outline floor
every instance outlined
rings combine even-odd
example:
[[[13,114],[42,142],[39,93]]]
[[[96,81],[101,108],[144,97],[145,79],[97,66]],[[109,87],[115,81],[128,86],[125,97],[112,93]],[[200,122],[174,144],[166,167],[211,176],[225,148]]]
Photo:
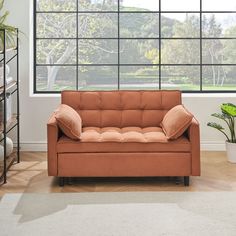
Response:
[[[8,183],[0,186],[0,197],[7,193],[37,193],[60,192],[98,192],[131,191],[236,191],[236,164],[232,164],[228,163],[224,152],[201,152],[201,158],[202,173],[201,177],[191,177],[190,183],[190,187],[184,187],[182,183],[176,184],[176,178],[79,178],[64,186],[63,188],[58,186],[58,179],[56,178],[47,176],[47,168],[46,153],[40,152],[22,152],[21,155],[22,163],[14,165],[8,173]]]

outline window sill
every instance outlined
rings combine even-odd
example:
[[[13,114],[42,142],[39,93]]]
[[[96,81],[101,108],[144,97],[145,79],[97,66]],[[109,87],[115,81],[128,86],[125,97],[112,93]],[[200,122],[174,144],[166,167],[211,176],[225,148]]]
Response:
[[[235,97],[236,99],[236,93],[183,93],[182,96],[184,98],[230,98]]]
[[[58,98],[61,97],[61,94],[55,94],[47,93],[43,94],[39,93],[32,93],[31,92],[30,97],[35,98],[52,98],[50,97],[54,98]]]
[[[182,93],[182,97],[185,98],[236,98],[236,93]],[[51,97],[54,98],[58,98],[62,95],[60,94],[53,94],[47,93],[43,94],[37,93],[39,94],[33,93],[32,94],[31,92],[30,97],[35,98],[47,98]]]

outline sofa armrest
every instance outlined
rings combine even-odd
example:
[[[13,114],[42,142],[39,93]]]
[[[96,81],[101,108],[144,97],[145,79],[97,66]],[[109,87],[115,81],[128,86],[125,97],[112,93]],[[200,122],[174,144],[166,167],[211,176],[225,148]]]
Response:
[[[192,168],[192,175],[195,176],[200,176],[200,138],[200,126],[196,118],[193,118],[193,119],[187,131],[188,137],[190,141],[191,145],[191,152],[192,162],[191,160]]]
[[[48,175],[51,176],[57,176],[58,171],[57,170],[57,142],[59,138],[59,128],[54,114],[52,114],[47,124],[47,150],[48,168]]]

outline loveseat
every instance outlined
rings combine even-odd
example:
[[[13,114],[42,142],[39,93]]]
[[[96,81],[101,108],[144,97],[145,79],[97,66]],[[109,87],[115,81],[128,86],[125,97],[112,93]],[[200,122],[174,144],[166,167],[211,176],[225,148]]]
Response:
[[[76,140],[70,138],[64,134],[58,124],[58,120],[54,111],[47,124],[48,148],[48,175],[60,177],[59,180],[60,185],[64,185],[64,179],[67,177],[122,177],[177,176],[184,177],[184,185],[189,186],[189,176],[200,176],[200,149],[199,126],[197,121],[193,116],[187,128],[180,137],[173,139],[168,139],[161,125],[167,112],[176,106],[182,104],[181,91],[166,91],[161,91],[63,91],[61,94],[61,104],[66,104],[77,112],[81,118],[82,126],[80,137]]]

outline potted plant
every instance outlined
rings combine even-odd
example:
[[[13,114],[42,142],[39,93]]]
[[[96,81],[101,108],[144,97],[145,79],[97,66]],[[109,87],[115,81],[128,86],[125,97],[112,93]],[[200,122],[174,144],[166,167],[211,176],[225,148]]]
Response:
[[[8,25],[5,22],[9,13],[9,11],[1,12],[3,11],[4,1],[5,0],[0,0],[0,29],[5,29],[5,37],[6,41],[5,42],[5,46],[7,49],[10,48],[15,48],[16,46],[16,36],[17,32],[15,27]],[[4,36],[3,31],[0,31],[0,52],[3,52],[4,48]],[[0,67],[0,87],[2,87],[4,82],[3,81],[3,65],[1,62]],[[6,65],[7,77],[6,81],[8,84],[11,80],[11,77],[8,77],[8,75],[10,70],[9,65]]]
[[[5,11],[3,14],[2,12],[4,4],[4,0],[0,0],[0,29],[5,29],[6,31],[6,47],[8,48],[12,48],[16,46],[15,38],[17,31],[16,33],[16,28],[12,26],[5,24],[6,19],[9,14],[9,11]],[[2,32],[1,31],[0,38],[0,51],[3,51],[3,46],[4,36]]]
[[[221,120],[224,121],[227,127],[229,132],[227,132],[223,126],[219,124],[214,122],[210,122],[207,124],[208,126],[216,129],[222,133],[226,138],[226,149],[227,153],[228,161],[232,163],[236,163],[236,140],[235,123],[236,111],[236,107],[234,104],[230,103],[225,103],[221,105],[221,113],[214,113],[210,116],[212,116]]]

